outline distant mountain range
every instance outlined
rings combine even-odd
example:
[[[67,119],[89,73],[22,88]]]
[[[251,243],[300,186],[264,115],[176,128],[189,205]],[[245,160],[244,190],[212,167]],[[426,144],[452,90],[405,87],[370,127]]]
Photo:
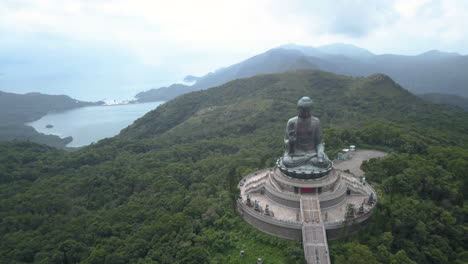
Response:
[[[139,102],[167,100],[188,92],[205,89],[223,84],[232,80],[249,77],[260,74],[277,73],[305,69],[317,69],[356,77],[363,76],[368,76],[375,73],[383,73],[389,76],[405,88],[416,94],[434,93],[458,95],[468,97],[468,56],[463,56],[457,53],[451,53],[434,50],[413,56],[387,54],[377,55],[367,50],[348,44],[335,44],[317,47],[303,46],[292,44],[287,44],[250,58],[241,62],[209,73],[201,77],[188,76],[186,80],[195,81],[192,86],[180,84],[173,85],[159,89],[154,89],[135,95]]]
[[[439,104],[444,104],[455,105],[460,107],[466,111],[468,111],[468,98],[463,97],[455,95],[443,94],[431,93],[427,93],[429,94],[422,94],[418,96],[428,101]]]
[[[179,95],[194,91],[191,86],[189,86],[182,84],[174,84],[167,87],[162,87],[158,89],[153,89],[143,92],[137,94],[136,97],[138,100],[138,102],[165,101],[167,101],[178,96]]]

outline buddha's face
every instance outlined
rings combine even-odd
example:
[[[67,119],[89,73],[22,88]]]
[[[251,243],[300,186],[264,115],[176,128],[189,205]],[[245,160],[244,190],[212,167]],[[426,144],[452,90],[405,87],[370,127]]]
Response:
[[[309,107],[298,107],[298,116],[302,118],[307,118],[311,116],[312,109]]]

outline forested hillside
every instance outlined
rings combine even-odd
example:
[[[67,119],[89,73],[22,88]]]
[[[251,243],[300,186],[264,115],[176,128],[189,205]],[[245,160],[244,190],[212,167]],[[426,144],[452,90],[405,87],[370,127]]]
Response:
[[[64,95],[49,95],[38,93],[19,94],[0,92],[0,141],[17,140],[29,140],[35,142],[62,148],[72,140],[70,137],[62,139],[58,136],[46,135],[37,132],[32,128],[24,124],[36,120],[50,112],[57,112],[90,105],[95,105],[98,103],[91,103],[76,100]]]
[[[301,242],[283,240],[261,233],[242,221],[235,213],[236,185],[242,176],[257,169],[272,166],[283,150],[282,136],[287,119],[295,115],[297,98],[308,95],[315,101],[315,114],[322,122],[328,154],[333,157],[340,148],[352,144],[362,147],[374,147],[392,152],[388,158],[366,162],[362,167],[381,195],[378,209],[370,224],[354,234],[330,243],[330,253],[334,264],[370,263],[464,263],[468,262],[466,204],[468,165],[468,114],[459,108],[429,103],[413,95],[384,75],[374,75],[367,78],[355,78],[317,71],[299,71],[281,74],[265,75],[233,81],[216,88],[186,94],[164,104],[135,122],[118,136],[70,153],[27,142],[0,143],[0,263],[26,262],[51,263],[253,263],[259,256],[267,263],[304,263]],[[239,250],[245,250],[247,256],[240,258]]]
[[[163,101],[167,101],[178,96],[178,95],[186,93],[191,91],[191,87],[186,85],[180,84],[174,84],[167,87],[162,87],[158,89],[153,89],[146,91],[138,93],[135,97],[138,98],[139,103],[140,102],[144,102],[159,101],[157,100]]]

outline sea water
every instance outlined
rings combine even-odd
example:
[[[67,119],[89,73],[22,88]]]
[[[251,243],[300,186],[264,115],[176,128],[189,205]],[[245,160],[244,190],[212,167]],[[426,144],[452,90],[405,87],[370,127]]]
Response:
[[[96,142],[101,139],[115,136],[123,129],[132,124],[134,121],[164,102],[151,102],[149,103],[129,104],[125,105],[95,106],[84,107],[56,113],[50,113],[38,120],[25,124],[33,127],[37,131],[41,133],[55,135],[62,137],[72,136],[74,140],[67,145],[69,147],[81,147]],[[52,128],[47,128],[48,125],[52,125]]]

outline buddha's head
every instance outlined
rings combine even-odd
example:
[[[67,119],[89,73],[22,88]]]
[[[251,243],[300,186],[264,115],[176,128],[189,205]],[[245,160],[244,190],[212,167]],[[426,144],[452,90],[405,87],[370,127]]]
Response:
[[[311,98],[309,97],[303,97],[298,101],[297,106],[298,112],[298,116],[302,118],[307,118],[311,116],[313,102]]]

